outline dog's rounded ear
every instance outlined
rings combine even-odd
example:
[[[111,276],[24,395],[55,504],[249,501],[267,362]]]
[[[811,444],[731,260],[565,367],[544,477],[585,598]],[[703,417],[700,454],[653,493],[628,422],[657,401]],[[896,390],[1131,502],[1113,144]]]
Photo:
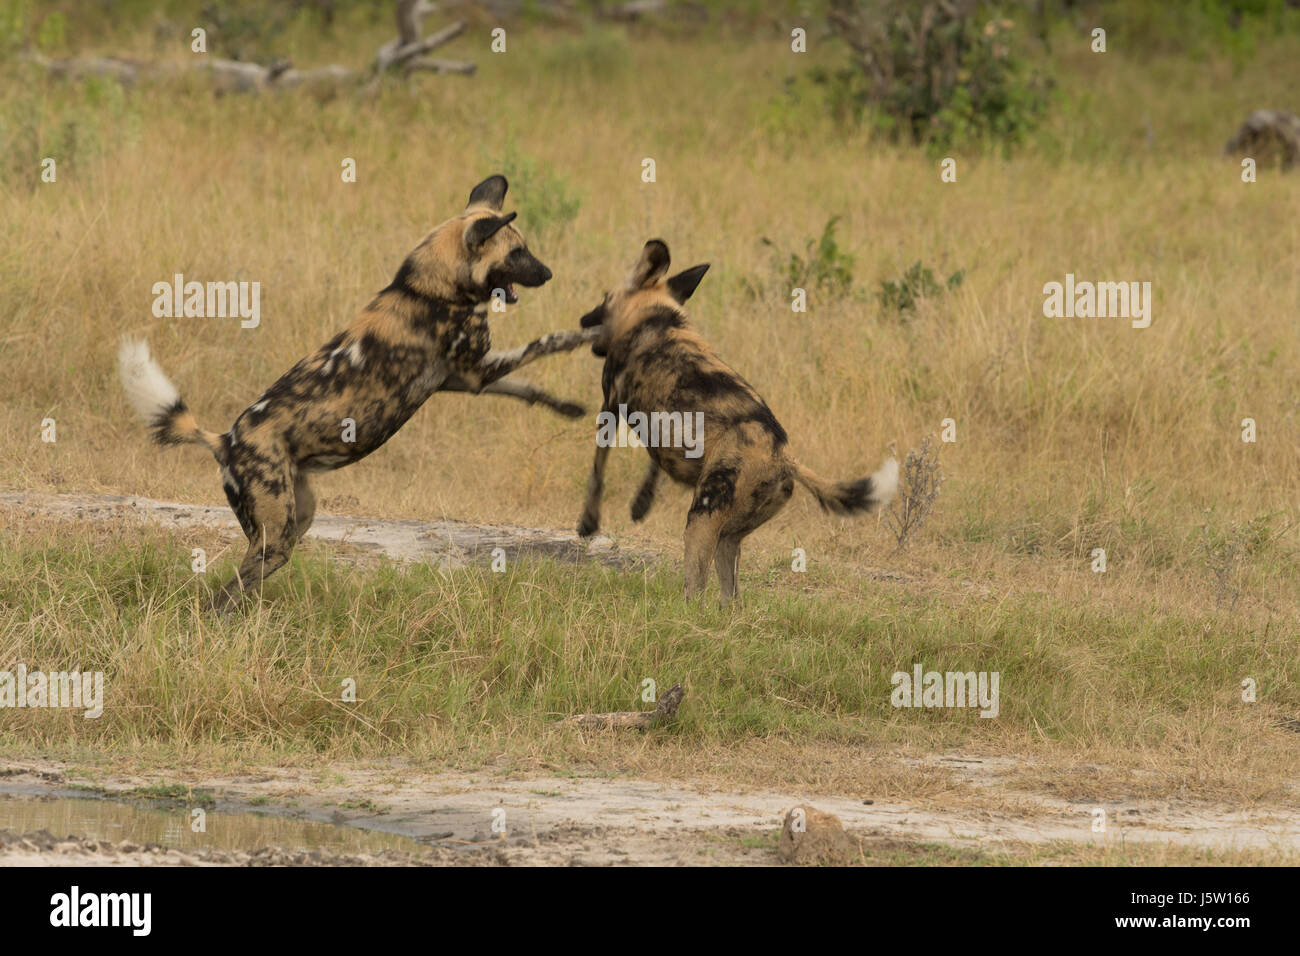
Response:
[[[710,266],[706,263],[685,270],[668,279],[666,284],[669,292],[678,304],[684,304],[692,295]]]
[[[467,205],[467,210],[477,207],[484,207],[500,213],[508,188],[508,183],[504,175],[496,174],[484,180],[472,190]]]
[[[580,319],[580,327],[585,329],[599,326],[604,323],[606,315],[606,304],[603,300],[602,303],[582,316]]]
[[[464,240],[466,247],[472,250],[479,248],[497,232],[516,218],[517,213],[513,212],[505,216],[487,216],[476,219],[465,229]]]
[[[626,283],[628,289],[634,291],[645,288],[659,281],[666,272],[670,264],[670,254],[666,243],[659,239],[652,239],[647,242],[628,276]]]

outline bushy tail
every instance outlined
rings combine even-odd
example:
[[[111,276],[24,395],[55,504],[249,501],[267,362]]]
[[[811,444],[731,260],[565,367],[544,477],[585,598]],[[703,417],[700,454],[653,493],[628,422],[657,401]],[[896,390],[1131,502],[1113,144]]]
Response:
[[[890,456],[872,476],[853,481],[835,482],[825,480],[793,459],[789,459],[795,479],[811,492],[824,510],[837,514],[848,515],[864,512],[870,512],[888,505],[897,491],[899,467],[896,459]]]
[[[128,400],[151,429],[153,440],[161,445],[189,443],[204,444],[220,460],[224,450],[221,435],[201,428],[174,386],[151,356],[147,343],[142,340],[123,339],[119,352],[119,372]]]

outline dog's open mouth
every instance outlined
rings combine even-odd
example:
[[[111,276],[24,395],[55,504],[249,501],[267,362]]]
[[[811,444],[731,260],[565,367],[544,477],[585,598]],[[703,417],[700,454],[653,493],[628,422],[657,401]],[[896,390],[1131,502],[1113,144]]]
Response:
[[[503,286],[504,300],[507,304],[514,304],[519,301],[519,297],[512,283],[508,283]]]

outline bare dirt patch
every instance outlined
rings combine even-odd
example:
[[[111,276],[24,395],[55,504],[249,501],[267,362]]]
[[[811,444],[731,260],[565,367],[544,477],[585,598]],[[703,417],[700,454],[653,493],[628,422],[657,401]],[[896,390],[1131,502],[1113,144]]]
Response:
[[[587,543],[573,533],[508,526],[488,526],[447,520],[437,521],[393,520],[318,513],[307,537],[338,543],[360,552],[454,568],[490,558],[494,550],[501,547],[508,557],[547,557],[562,561],[593,561],[622,568],[651,559],[652,555],[622,550],[608,536],[597,536]],[[33,516],[112,522],[127,520],[150,521],[169,528],[184,529],[207,526],[239,535],[239,524],[228,507],[182,504],[132,496],[73,494],[54,495],[19,492],[0,493],[0,506]]]
[[[429,847],[429,853],[305,854],[277,846],[254,852],[128,848],[71,834],[69,839],[11,835],[0,840],[0,865],[35,861],[55,865],[96,859],[104,865],[713,865],[778,865],[778,838],[787,812],[803,806],[838,817],[857,849],[853,862],[877,862],[879,854],[912,856],[925,863],[939,850],[955,857],[1000,854],[1012,859],[1063,846],[1093,851],[1133,848],[1258,853],[1271,859],[1289,859],[1300,850],[1300,810],[1278,807],[1246,811],[1222,805],[1170,801],[1106,807],[1107,830],[1094,833],[1092,807],[1016,793],[1037,806],[1031,814],[968,806],[946,808],[772,789],[731,789],[629,778],[507,775],[455,772],[429,773],[393,762],[378,766],[332,765],[324,771],[272,768],[253,774],[185,781],[218,796],[217,812],[260,806],[292,817],[403,834]],[[0,789],[57,793],[66,780],[61,764],[19,759],[0,771]],[[110,798],[157,781],[133,776],[96,779],[96,790]],[[999,783],[985,759],[979,759],[968,785],[989,790],[989,808],[999,803]]]
[[[363,565],[381,556],[398,561],[417,561],[448,569],[489,562],[499,547],[510,562],[521,557],[544,557],[567,562],[592,562],[624,570],[665,559],[656,551],[626,548],[608,535],[598,534],[589,540],[580,539],[574,532],[507,525],[487,525],[451,520],[426,521],[369,517],[318,511],[303,544],[310,546],[314,540],[330,542],[340,559]],[[147,522],[179,531],[210,528],[242,548],[243,534],[232,512],[225,505],[198,505],[157,500],[137,496],[78,493],[56,494],[0,491],[0,509],[21,517],[89,521],[109,528],[130,521]],[[954,580],[938,575],[856,564],[849,567],[854,574],[874,580],[924,588],[930,592],[953,589],[983,597],[993,596],[991,587],[971,580]],[[356,504],[355,500],[333,499],[345,507]],[[322,507],[329,507],[332,499],[323,499]]]

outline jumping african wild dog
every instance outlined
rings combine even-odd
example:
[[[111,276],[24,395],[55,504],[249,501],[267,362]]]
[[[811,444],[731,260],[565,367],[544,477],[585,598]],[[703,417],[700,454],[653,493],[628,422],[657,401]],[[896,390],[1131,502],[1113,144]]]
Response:
[[[649,240],[622,286],[606,294],[602,303],[580,319],[582,328],[600,330],[591,351],[605,360],[602,378],[605,412],[624,407],[631,414],[703,412],[703,452],[694,458],[681,447],[648,447],[651,462],[630,509],[633,521],[641,521],[649,511],[661,472],[695,490],[685,529],[685,594],[689,600],[707,584],[710,562],[717,568],[724,606],[738,595],[737,573],[740,544],[746,536],[778,513],[791,496],[795,480],[809,490],[825,510],[842,514],[871,511],[890,502],[897,488],[898,462],[891,457],[870,477],[838,484],[821,478],[796,461],[787,450],[787,434],[758,393],[718,357],[689,323],[682,309],[709,267],[701,264],[665,280],[670,261],[668,247],[660,240]],[[608,445],[599,441],[578,533],[585,538],[597,531]]]
[[[436,390],[505,395],[545,405],[570,418],[584,414],[580,406],[557,399],[525,382],[502,380],[505,375],[544,355],[573,349],[594,339],[595,334],[561,330],[509,351],[491,351],[486,306],[497,289],[508,303],[519,301],[514,286],[539,287],[552,277],[551,271],[530,253],[521,234],[510,224],[517,214],[500,215],[508,182],[498,174],[474,187],[465,212],[435,227],[405,259],[392,282],[367,305],[346,328],[283,375],[222,434],[201,429],[179,393],[152,358],[144,341],[124,341],[119,355],[121,376],[129,399],[151,427],[158,444],[198,443],[207,446],[217,459],[227,497],[248,539],[248,550],[237,573],[212,600],[214,610],[233,610],[245,592],[257,593],[264,579],[286,563],[292,550],[312,522],[316,503],[306,476],[351,464],[383,445]],[[354,434],[347,435],[344,419],[355,422]]]

